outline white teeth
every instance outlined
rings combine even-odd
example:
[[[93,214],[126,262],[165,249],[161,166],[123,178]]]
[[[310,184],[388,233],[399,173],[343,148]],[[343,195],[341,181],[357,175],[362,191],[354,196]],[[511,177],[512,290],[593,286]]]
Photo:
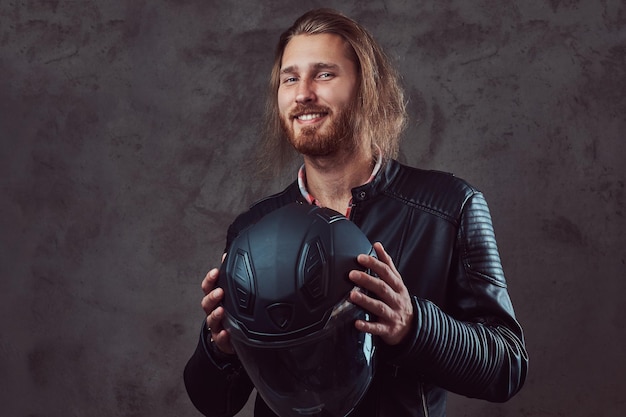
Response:
[[[298,120],[304,121],[308,121],[313,120],[313,119],[322,117],[322,114],[304,114],[304,115],[297,116]]]

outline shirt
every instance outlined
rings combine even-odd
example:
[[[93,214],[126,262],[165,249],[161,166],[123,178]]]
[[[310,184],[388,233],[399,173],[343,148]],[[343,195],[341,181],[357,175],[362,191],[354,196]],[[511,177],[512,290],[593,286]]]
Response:
[[[312,205],[321,206],[316,198],[308,192],[306,185],[306,178],[305,165],[303,164],[298,171],[298,184],[300,192],[307,202]],[[372,181],[380,170],[382,163],[382,152],[380,148],[376,146],[375,164],[372,172],[370,176],[366,182],[362,186]],[[345,216],[349,219],[351,210],[353,204],[353,199],[351,198],[348,203],[346,210]]]

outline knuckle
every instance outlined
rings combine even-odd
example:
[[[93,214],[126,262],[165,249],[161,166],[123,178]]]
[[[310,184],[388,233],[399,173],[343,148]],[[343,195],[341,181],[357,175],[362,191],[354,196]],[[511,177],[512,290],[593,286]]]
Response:
[[[381,303],[379,306],[378,311],[379,309],[379,315],[382,316],[385,314],[387,309],[385,304]]]
[[[376,292],[383,298],[389,294],[389,287],[384,281],[380,280],[379,280],[375,282],[376,287],[377,285],[377,290]]]

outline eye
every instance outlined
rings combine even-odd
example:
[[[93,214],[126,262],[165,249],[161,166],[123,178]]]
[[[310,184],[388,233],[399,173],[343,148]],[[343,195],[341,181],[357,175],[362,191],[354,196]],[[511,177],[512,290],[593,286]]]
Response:
[[[281,83],[284,84],[292,84],[296,82],[297,81],[297,77],[293,76],[289,76],[282,79]]]
[[[334,77],[334,74],[330,72],[323,72],[318,75],[318,78],[323,79],[330,79]]]

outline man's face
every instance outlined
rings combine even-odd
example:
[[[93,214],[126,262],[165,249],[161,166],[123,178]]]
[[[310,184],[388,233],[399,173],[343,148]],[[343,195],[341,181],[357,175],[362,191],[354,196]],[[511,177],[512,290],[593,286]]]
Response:
[[[331,155],[341,149],[351,149],[354,145],[354,131],[352,122],[353,104],[356,92],[358,76],[355,63],[349,56],[349,46],[340,36],[332,34],[319,34],[315,35],[297,35],[285,47],[282,59],[278,92],[278,105],[282,127],[294,148],[301,154],[314,157]]]

